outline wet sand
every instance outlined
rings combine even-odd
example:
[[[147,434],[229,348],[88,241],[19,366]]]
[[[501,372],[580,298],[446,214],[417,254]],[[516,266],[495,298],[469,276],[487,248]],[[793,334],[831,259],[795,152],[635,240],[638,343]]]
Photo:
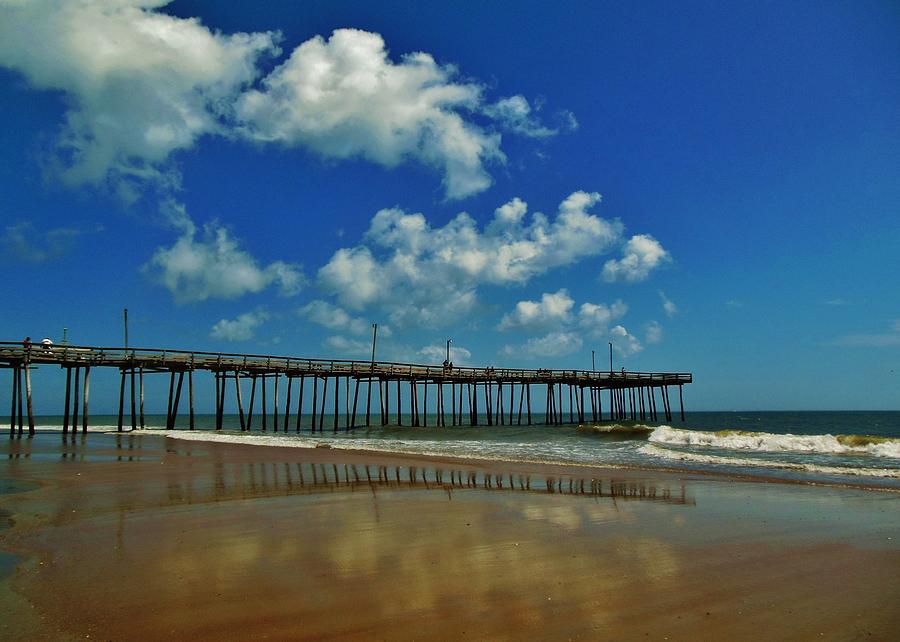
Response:
[[[0,442],[0,523],[0,550],[18,557],[0,566],[0,636],[4,639],[262,639],[670,639],[888,640],[900,629],[900,499],[898,493],[721,479],[710,476],[446,460],[320,449],[271,448],[178,441],[154,435],[89,435],[85,442],[49,435]]]

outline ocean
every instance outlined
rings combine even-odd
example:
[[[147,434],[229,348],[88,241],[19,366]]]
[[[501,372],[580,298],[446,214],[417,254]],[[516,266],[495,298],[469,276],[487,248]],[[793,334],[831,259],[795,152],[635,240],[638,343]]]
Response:
[[[543,414],[534,413],[532,426],[478,426],[434,427],[437,417],[429,414],[428,427],[390,426],[344,430],[344,417],[339,417],[339,432],[333,432],[332,417],[325,416],[325,432],[309,433],[311,416],[304,416],[300,433],[295,432],[295,417],[290,422],[290,432],[273,432],[272,416],[268,416],[267,432],[260,432],[261,417],[254,417],[253,433],[240,433],[238,415],[224,415],[224,430],[215,432],[213,415],[197,415],[194,433],[184,430],[185,417],[180,417],[176,436],[195,439],[293,446],[326,445],[339,448],[497,460],[680,470],[763,477],[832,484],[859,484],[900,489],[900,411],[774,411],[766,412],[689,412],[685,422],[675,421],[665,424],[630,422],[553,426],[543,426]],[[116,429],[116,416],[92,416],[90,432]],[[166,417],[152,414],[145,421],[148,431],[164,430]],[[38,417],[39,429],[59,428],[62,417]]]

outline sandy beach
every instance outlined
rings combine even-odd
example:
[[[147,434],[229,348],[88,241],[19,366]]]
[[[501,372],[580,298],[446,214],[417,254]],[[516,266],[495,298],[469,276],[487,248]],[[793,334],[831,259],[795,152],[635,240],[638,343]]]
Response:
[[[4,439],[0,509],[7,527],[0,530],[0,594],[6,614],[0,623],[2,639],[58,640],[63,639],[669,639],[888,640],[900,629],[900,496],[892,492],[727,479],[716,476],[451,460],[323,449],[279,448],[181,441],[151,434],[117,435],[92,434],[69,442],[50,432],[30,440]]]

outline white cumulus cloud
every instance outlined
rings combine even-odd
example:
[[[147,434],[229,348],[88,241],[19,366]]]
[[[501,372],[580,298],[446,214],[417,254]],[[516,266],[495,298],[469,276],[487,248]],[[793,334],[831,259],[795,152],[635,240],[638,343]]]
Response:
[[[661,290],[658,292],[662,302],[662,306],[665,313],[668,317],[674,317],[678,313],[678,309],[676,304],[667,297],[665,293]]]
[[[435,344],[422,347],[417,352],[417,357],[424,360],[425,364],[432,363],[443,363],[447,353],[446,345]],[[451,344],[450,351],[450,361],[456,366],[470,363],[472,353],[467,349],[463,347]]]
[[[199,239],[192,224],[188,224],[185,231],[171,247],[158,249],[144,268],[152,278],[167,288],[179,303],[197,302],[213,298],[232,299],[251,293],[259,292],[272,285],[277,286],[281,295],[290,296],[299,292],[304,282],[304,278],[298,266],[280,261],[273,262],[263,267],[231,237],[227,229],[215,223],[205,225]]]
[[[621,325],[616,325],[610,330],[609,335],[615,352],[621,356],[629,356],[637,353],[643,350],[643,347],[639,340],[634,335],[629,333],[626,328]]]
[[[369,323],[361,318],[351,316],[342,308],[321,300],[315,300],[300,308],[298,312],[301,316],[321,326],[334,330],[347,331],[356,335],[361,335],[370,331],[371,327]],[[378,329],[384,334],[388,327]]]
[[[524,345],[516,346],[505,345],[501,352],[505,357],[559,357],[577,352],[583,346],[583,341],[577,333],[569,331],[554,331],[539,337],[530,338]]]
[[[648,322],[645,327],[645,339],[646,343],[650,344],[661,343],[663,336],[663,330],[661,325],[655,321]]]
[[[441,325],[459,318],[476,307],[478,287],[485,285],[524,284],[537,275],[608,251],[621,238],[622,224],[618,221],[607,221],[588,211],[601,200],[599,194],[578,191],[562,201],[554,220],[538,212],[527,218],[527,205],[519,199],[513,199],[496,210],[492,219],[482,230],[471,216],[462,212],[442,227],[432,227],[421,213],[408,214],[398,209],[382,209],[373,218],[363,244],[338,250],[318,273],[319,283],[323,290],[335,296],[342,305],[357,310],[373,305],[383,308],[395,324]]]
[[[610,323],[621,318],[626,314],[628,307],[622,300],[617,300],[610,305],[602,304],[595,304],[588,302],[584,303],[580,308],[578,318],[579,325],[595,337],[606,334]]]
[[[567,323],[570,319],[574,301],[569,295],[566,289],[562,289],[555,293],[544,293],[540,301],[527,300],[518,302],[513,312],[504,315],[499,325],[499,329],[503,330],[510,329],[535,329],[546,328]]]
[[[431,55],[420,51],[403,56],[399,62],[391,61],[381,35],[354,29],[337,29],[328,40],[315,36],[295,49],[289,58],[262,81],[260,89],[250,90],[241,97],[236,106],[238,118],[244,125],[243,133],[252,139],[306,147],[327,156],[341,158],[360,156],[389,167],[411,159],[442,169],[447,197],[460,198],[486,189],[493,182],[483,166],[486,161],[504,161],[499,138],[464,120],[458,110],[472,110],[481,103],[481,86],[468,82],[454,82],[455,68],[438,64]]]
[[[124,195],[132,191],[133,181],[166,180],[163,165],[173,151],[190,147],[204,134],[221,133],[230,104],[259,73],[257,62],[260,55],[276,52],[274,33],[213,33],[196,19],[176,18],[155,10],[167,2],[111,0],[36,0],[32,2],[5,2],[0,5],[0,65],[19,71],[38,89],[64,91],[68,101],[65,123],[58,141],[60,170],[64,180],[73,184],[109,182]]]
[[[229,341],[245,341],[253,338],[255,329],[271,317],[263,308],[258,310],[242,314],[236,318],[231,320],[223,318],[214,325],[210,333],[212,337]]]
[[[617,260],[611,259],[605,263],[602,274],[604,280],[611,282],[618,281],[635,282],[645,280],[653,270],[671,260],[671,256],[656,239],[649,235],[640,234],[634,236],[624,245],[622,258]]]

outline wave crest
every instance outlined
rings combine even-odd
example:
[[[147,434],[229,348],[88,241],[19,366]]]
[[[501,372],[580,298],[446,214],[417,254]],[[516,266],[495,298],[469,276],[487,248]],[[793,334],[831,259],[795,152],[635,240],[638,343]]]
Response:
[[[794,452],[832,454],[859,454],[879,457],[900,458],[900,439],[860,435],[800,435],[730,430],[711,432],[677,429],[664,425],[656,428],[649,437],[650,442],[680,446],[694,446],[763,452]]]

